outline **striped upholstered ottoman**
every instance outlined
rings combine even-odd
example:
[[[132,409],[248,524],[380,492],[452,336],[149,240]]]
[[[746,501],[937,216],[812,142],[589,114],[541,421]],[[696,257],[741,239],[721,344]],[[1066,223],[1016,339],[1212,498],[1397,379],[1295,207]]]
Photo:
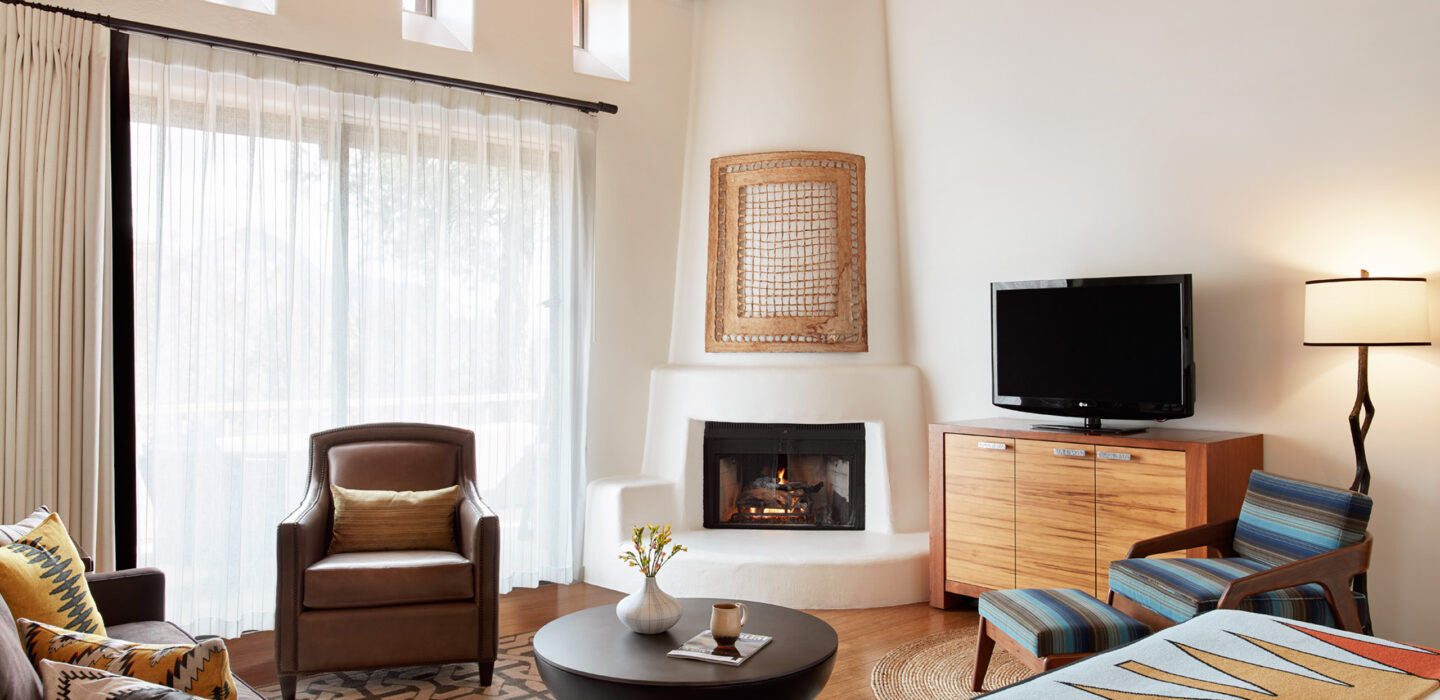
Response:
[[[1145,625],[1083,592],[1073,589],[1018,589],[986,592],[980,595],[978,609],[981,620],[978,634],[975,669],[972,681],[972,690],[979,691],[989,664],[994,644],[998,643],[1037,672],[1049,670],[1146,636],[1151,632]]]

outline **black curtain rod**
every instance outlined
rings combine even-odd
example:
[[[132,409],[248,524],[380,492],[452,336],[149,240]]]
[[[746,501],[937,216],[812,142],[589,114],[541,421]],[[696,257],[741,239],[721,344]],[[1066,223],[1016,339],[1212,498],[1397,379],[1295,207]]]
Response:
[[[176,29],[89,13],[23,0],[0,0],[4,3],[25,6],[75,17],[96,23],[118,31],[147,34],[259,54],[297,60],[337,68],[364,72],[559,106],[575,109],[585,113],[618,114],[618,106],[603,102],[594,102],[503,86],[460,79],[363,62]]]

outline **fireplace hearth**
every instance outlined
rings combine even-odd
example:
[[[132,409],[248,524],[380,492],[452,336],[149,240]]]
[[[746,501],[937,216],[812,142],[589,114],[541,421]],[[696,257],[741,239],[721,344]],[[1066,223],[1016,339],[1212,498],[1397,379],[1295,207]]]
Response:
[[[790,424],[706,422],[704,438],[704,527],[711,528],[854,530],[864,530],[864,424]]]

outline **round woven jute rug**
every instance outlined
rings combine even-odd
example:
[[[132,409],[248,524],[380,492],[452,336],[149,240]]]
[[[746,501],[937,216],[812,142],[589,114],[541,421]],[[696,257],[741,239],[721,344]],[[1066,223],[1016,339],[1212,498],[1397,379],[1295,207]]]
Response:
[[[970,690],[974,666],[976,629],[972,627],[940,633],[910,642],[891,651],[877,663],[872,672],[872,688],[877,700],[968,699],[980,694]],[[1034,675],[1032,671],[1008,653],[996,646],[981,692],[998,689]]]

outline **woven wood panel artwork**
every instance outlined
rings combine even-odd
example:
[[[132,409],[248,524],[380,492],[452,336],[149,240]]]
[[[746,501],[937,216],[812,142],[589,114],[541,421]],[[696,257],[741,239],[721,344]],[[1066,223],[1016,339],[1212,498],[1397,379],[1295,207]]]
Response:
[[[705,348],[709,352],[862,352],[868,350],[865,274],[865,215],[864,158],[858,155],[830,152],[792,151],[721,157],[711,161],[711,196]]]

